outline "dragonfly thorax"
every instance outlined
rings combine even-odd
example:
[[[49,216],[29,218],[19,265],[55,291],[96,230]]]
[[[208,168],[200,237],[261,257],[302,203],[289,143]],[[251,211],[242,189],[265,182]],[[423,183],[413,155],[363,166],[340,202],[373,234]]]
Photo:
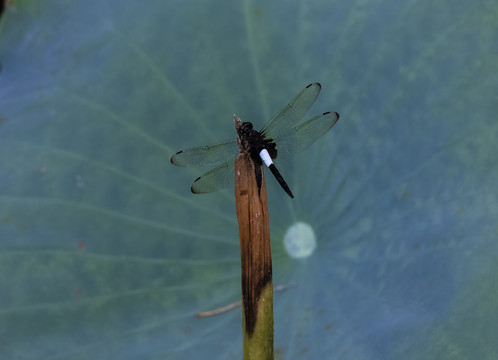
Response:
[[[276,145],[272,139],[265,139],[261,133],[253,129],[253,126],[251,122],[243,122],[237,129],[239,140],[239,144],[241,152],[247,152],[256,163],[261,164],[261,159],[259,155],[262,149],[266,149],[270,155],[272,159],[276,158],[277,154]]]

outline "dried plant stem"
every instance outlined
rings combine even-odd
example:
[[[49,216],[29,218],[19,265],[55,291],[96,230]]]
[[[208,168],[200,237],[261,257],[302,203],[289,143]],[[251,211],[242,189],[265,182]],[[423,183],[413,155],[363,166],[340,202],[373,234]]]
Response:
[[[261,168],[257,170],[262,174],[261,189],[258,189],[255,167],[260,165],[255,164],[247,154],[242,154],[235,160],[235,194],[241,252],[243,323],[243,360],[269,360],[274,358],[273,349],[273,298],[272,267],[270,237],[266,190],[263,172]]]

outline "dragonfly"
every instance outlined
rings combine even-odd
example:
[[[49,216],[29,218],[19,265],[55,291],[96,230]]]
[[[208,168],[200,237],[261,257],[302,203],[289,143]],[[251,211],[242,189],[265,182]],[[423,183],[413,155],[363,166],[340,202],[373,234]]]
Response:
[[[238,135],[238,139],[233,139],[211,145],[196,147],[185,150],[179,151],[171,157],[170,162],[175,165],[185,167],[215,166],[197,178],[191,186],[191,192],[196,194],[209,193],[228,187],[234,183],[234,166],[235,160],[242,150],[240,143],[246,143],[252,159],[260,166],[263,162],[268,167],[286,193],[294,199],[292,192],[273,162],[277,158],[281,160],[302,152],[333,127],[339,119],[339,114],[335,112],[326,112],[301,122],[308,111],[315,102],[321,90],[321,84],[317,82],[308,85],[300,92],[283,108],[259,131],[254,130],[252,123],[238,121],[234,115]]]

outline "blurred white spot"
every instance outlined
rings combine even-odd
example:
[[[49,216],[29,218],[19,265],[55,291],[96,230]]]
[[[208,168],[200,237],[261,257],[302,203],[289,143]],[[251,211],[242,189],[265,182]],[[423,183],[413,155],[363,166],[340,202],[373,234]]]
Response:
[[[76,186],[80,188],[85,188],[85,184],[83,180],[83,177],[80,175],[76,175],[75,178],[76,182]]]
[[[284,240],[284,246],[290,257],[297,258],[301,258],[310,256],[314,251],[316,247],[316,236],[314,232],[312,227],[307,223],[303,222],[297,222],[289,227],[285,235]]]

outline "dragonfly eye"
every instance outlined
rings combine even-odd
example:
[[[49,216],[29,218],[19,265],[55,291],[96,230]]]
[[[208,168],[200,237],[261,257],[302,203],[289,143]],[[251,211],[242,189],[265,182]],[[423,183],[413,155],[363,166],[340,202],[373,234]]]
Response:
[[[243,122],[241,126],[241,129],[244,131],[248,131],[253,129],[253,126],[251,122]]]

